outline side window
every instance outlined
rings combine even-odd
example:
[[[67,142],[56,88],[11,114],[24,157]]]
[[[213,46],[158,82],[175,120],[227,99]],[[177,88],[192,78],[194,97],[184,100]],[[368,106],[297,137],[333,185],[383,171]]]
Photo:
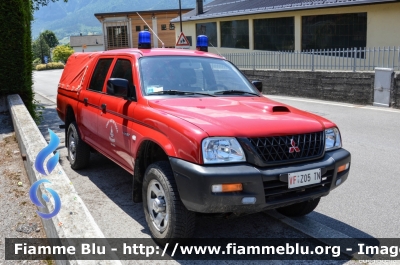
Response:
[[[107,75],[108,71],[113,60],[114,59],[111,58],[107,59],[100,59],[97,64],[93,74],[90,82],[89,89],[90,90],[101,92]]]
[[[130,61],[125,59],[118,59],[115,65],[111,75],[111,78],[120,78],[128,80],[129,86],[133,87],[132,67],[132,65]],[[117,96],[126,96],[127,91],[114,91],[116,97]]]

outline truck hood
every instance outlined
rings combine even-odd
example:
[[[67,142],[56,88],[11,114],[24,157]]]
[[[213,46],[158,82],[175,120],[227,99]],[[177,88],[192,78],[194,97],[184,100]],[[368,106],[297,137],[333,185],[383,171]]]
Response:
[[[217,97],[185,98],[182,97],[178,98],[160,98],[149,101],[149,106],[180,118],[197,126],[207,133],[210,136],[254,137],[281,135],[288,135],[322,131],[328,126],[333,126],[335,125],[323,118],[318,116],[263,97]]]

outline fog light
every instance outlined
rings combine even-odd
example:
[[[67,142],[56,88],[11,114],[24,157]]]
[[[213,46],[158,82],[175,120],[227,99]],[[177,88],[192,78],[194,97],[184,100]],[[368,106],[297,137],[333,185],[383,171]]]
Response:
[[[220,184],[212,185],[212,192],[216,193],[225,192],[230,192],[241,191],[243,190],[242,185],[241,183],[237,183],[235,184]]]
[[[346,163],[346,164],[339,167],[338,169],[338,173],[342,172],[343,171],[348,169],[349,167],[349,163]]]
[[[337,186],[341,184],[341,178],[339,178],[338,180],[337,178],[336,185]]]
[[[244,197],[242,200],[242,204],[255,204],[256,200],[256,198],[254,197]]]

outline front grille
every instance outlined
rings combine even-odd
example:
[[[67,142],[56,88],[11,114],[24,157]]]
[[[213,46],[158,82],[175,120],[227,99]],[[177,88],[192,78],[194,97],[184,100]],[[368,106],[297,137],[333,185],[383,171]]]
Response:
[[[319,183],[309,185],[290,189],[288,187],[288,183],[280,181],[281,180],[265,181],[263,183],[264,187],[265,197],[266,203],[275,203],[280,200],[289,199],[294,199],[314,193],[321,193],[329,191],[332,181],[334,169],[328,171],[321,176],[321,182]]]
[[[296,162],[322,156],[325,147],[324,144],[324,132],[317,132],[315,133],[311,133],[295,135],[281,136],[271,137],[249,138],[250,142],[253,144],[262,160],[267,164],[274,164],[284,162]]]

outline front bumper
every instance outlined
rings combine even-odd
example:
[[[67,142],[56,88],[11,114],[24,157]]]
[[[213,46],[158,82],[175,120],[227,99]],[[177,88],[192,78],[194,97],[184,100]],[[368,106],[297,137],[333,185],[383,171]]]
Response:
[[[216,165],[201,165],[195,164],[179,159],[171,157],[169,159],[176,181],[181,200],[188,210],[204,213],[251,213],[284,206],[325,196],[332,190],[341,184],[347,179],[350,167],[347,170],[337,173],[338,167],[351,162],[351,156],[349,152],[344,149],[340,149],[328,152],[320,159],[301,163],[264,168],[258,168],[248,163]],[[288,189],[288,173],[308,170],[320,168],[322,177],[321,183],[301,187],[292,189]],[[211,186],[215,184],[223,184],[225,183],[242,183],[244,189],[240,192],[220,193],[212,193]],[[246,197],[254,197],[256,200],[254,204],[243,204],[242,199]]]

